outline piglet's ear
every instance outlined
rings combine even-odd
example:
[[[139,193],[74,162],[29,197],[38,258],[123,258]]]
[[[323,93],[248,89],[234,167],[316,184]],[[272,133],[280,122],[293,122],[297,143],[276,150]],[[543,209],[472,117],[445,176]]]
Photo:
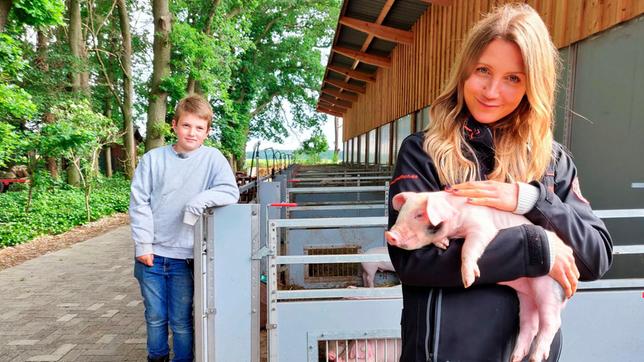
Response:
[[[428,193],[427,200],[427,207],[426,207],[429,220],[432,225],[437,225],[454,217],[459,213],[445,198],[444,194],[437,192]]]
[[[399,211],[407,200],[411,193],[412,192],[401,192],[403,193],[396,194],[392,199],[392,204],[393,208],[397,211]]]

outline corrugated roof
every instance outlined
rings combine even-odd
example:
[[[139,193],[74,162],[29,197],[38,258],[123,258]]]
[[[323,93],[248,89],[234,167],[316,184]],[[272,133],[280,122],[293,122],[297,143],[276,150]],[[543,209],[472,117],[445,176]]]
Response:
[[[372,28],[380,25],[404,31],[409,31],[419,18],[427,9],[429,5],[426,1],[416,0],[344,0],[342,9],[334,38],[332,51],[328,61],[324,79],[319,90],[326,90],[339,96],[337,92],[348,93],[344,99],[326,93],[323,97],[327,106],[317,109],[330,114],[339,115],[344,112],[343,108],[350,108],[350,102],[346,99],[356,99],[359,89],[355,89],[356,85],[361,88],[368,87],[369,82],[361,78],[367,77],[373,79],[379,66],[383,66],[390,58],[391,51],[399,44],[393,41],[371,36],[365,31],[360,30],[341,24],[342,20],[350,21],[355,20],[369,23]],[[328,109],[329,99],[335,99],[344,106],[335,109]],[[340,69],[344,74],[339,73],[329,68]],[[351,74],[353,70],[362,74]],[[355,88],[350,90],[340,87]],[[377,58],[370,59],[371,55]]]

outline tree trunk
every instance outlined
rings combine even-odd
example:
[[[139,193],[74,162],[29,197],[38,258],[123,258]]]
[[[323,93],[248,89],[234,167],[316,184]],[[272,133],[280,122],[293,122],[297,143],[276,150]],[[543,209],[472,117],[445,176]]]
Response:
[[[79,0],[69,0],[68,6],[69,18],[69,23],[68,38],[70,50],[73,57],[75,57],[77,62],[80,63],[81,58],[82,28],[80,9],[80,4]],[[81,89],[81,75],[76,65],[73,69],[71,74],[72,84],[72,92],[79,92]]]
[[[8,18],[8,14],[10,9],[12,5],[12,0],[0,0],[0,32],[3,32]]]
[[[104,149],[105,163],[105,171],[106,177],[111,178],[113,173],[111,147],[108,143]],[[105,98],[104,111],[104,115],[108,118],[112,118],[112,107],[111,98],[108,94]]]
[[[38,29],[37,34],[37,56],[35,62],[37,67],[44,73],[49,72],[48,55],[48,30],[44,29]],[[47,157],[46,162],[48,170],[53,180],[59,178],[57,162],[56,157]],[[43,112],[42,119],[44,123],[53,123],[55,120],[53,114],[47,111]]]
[[[9,10],[11,10],[12,0],[0,0],[0,32],[1,34],[4,30],[5,25],[7,25],[7,19],[9,16]]]
[[[81,72],[78,68],[78,64],[82,64],[82,28],[80,9],[80,4],[79,0],[70,0],[68,4],[69,20],[70,18],[69,25],[68,38],[71,54],[76,60],[77,64],[72,69],[71,75],[72,85],[72,92],[76,94],[82,91],[82,81]],[[80,183],[80,176],[77,171],[69,161],[67,169],[67,183],[71,185],[78,186]]]
[[[167,93],[161,89],[160,85],[163,78],[169,75],[170,71],[169,63],[170,59],[170,48],[171,46],[169,36],[171,28],[171,15],[169,11],[169,7],[168,0],[153,0],[154,35],[153,50],[153,70],[150,85],[150,90],[145,149],[148,151],[164,144],[163,134],[161,132],[161,128],[165,121],[167,103]]]
[[[70,185],[76,186],[80,186],[81,184],[81,178],[80,174],[76,168],[74,166],[71,161],[67,161],[68,165],[66,169],[67,179],[67,183]]]
[[[337,161],[339,153],[339,146],[338,142],[339,136],[339,122],[338,117],[334,117],[334,154],[333,159]]]
[[[106,144],[104,153],[105,157],[105,161],[106,175],[107,178],[111,178],[113,176],[112,159],[111,146]]]
[[[135,145],[132,112],[134,92],[132,77],[132,51],[130,26],[129,22],[128,13],[125,0],[117,0],[117,7],[118,5],[123,50],[121,56],[121,61],[124,73],[123,86],[123,107],[122,107],[124,126],[124,143],[126,156],[125,167],[125,172],[129,180],[132,179],[136,165],[136,149]]]

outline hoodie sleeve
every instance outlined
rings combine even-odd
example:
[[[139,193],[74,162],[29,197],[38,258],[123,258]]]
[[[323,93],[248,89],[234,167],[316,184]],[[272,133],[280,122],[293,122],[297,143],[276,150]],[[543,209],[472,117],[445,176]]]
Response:
[[[570,156],[558,143],[558,161],[556,165],[554,179],[554,190],[548,188],[541,182],[531,182],[540,189],[540,194],[535,206],[525,215],[532,223],[540,225],[554,232],[569,246],[573,249],[576,263],[580,274],[580,279],[585,281],[598,279],[608,271],[612,262],[612,241],[604,223],[594,214],[589,203],[581,193],[577,170]]]
[[[150,199],[152,192],[152,175],[150,167],[150,156],[144,155],[141,159],[135,171],[131,186],[129,213],[130,219],[132,237],[135,244],[135,256],[139,256],[153,253],[154,229],[154,223],[152,210],[150,204]]]
[[[539,225],[524,225],[501,230],[488,247],[478,262],[482,276],[476,280],[475,284],[489,284],[516,279],[520,277],[531,277],[545,275],[549,270],[549,252],[547,238],[545,232]],[[408,285],[432,287],[462,287],[460,268],[463,239],[450,240],[450,246],[444,251],[432,245],[416,250],[409,251],[388,245],[389,253],[393,264],[402,282]],[[396,194],[407,191],[416,192],[439,191],[445,188],[440,183],[433,162],[423,150],[423,135],[418,133],[406,138],[400,149],[389,191],[389,228],[395,223],[398,213],[391,207],[391,200]]]
[[[185,206],[184,223],[190,225],[194,225],[200,216],[207,208],[215,206],[220,206],[237,203],[239,196],[239,189],[236,183],[236,180],[231,168],[222,154],[216,149],[212,166],[215,170],[209,184],[209,188],[193,197]]]

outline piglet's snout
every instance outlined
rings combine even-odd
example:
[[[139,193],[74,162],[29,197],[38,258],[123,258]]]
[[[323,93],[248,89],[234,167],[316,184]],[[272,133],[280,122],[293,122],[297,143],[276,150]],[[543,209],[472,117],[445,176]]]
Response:
[[[389,230],[391,231],[385,231],[385,237],[388,243],[393,246],[397,246],[398,247],[402,241],[402,237],[401,236],[398,232],[394,230]]]

